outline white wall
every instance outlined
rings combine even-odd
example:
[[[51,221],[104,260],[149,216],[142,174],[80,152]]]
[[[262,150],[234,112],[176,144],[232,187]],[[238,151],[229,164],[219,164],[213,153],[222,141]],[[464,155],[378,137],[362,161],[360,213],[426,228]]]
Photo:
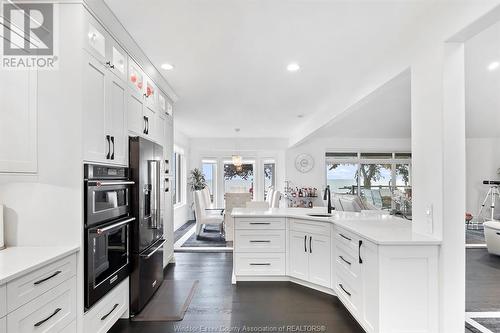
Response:
[[[481,204],[490,186],[481,184],[483,180],[496,180],[500,179],[500,175],[497,174],[497,171],[500,167],[500,138],[468,138],[466,141],[466,176],[467,192],[466,209],[475,216],[478,212]],[[488,209],[484,217],[489,213]]]
[[[188,191],[187,183],[183,188],[186,200],[182,204],[178,204],[174,205],[174,230],[176,230],[190,219],[190,194]],[[190,139],[183,133],[176,129],[174,123],[174,150],[179,149],[184,152],[185,172],[184,174],[185,176],[190,169]],[[185,180],[184,178],[184,183],[186,183]]]

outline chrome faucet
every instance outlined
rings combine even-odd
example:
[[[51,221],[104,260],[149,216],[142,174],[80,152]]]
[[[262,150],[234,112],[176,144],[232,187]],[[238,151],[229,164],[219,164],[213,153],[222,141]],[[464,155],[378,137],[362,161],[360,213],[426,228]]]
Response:
[[[330,187],[331,186],[327,185],[325,191],[324,190],[324,195],[323,200],[327,200],[327,204],[328,214],[332,214],[331,213],[333,209],[331,202],[331,196]]]

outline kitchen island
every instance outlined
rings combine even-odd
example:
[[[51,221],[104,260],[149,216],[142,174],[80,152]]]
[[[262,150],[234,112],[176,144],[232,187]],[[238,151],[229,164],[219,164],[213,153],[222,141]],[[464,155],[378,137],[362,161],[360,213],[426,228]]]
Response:
[[[391,216],[371,213],[333,212],[330,217],[312,216],[326,214],[326,208],[309,209],[283,208],[263,210],[236,207],[231,214],[234,219],[234,242],[233,283],[240,281],[289,281],[336,296],[345,306],[367,332],[438,332],[438,258],[440,241],[431,237],[413,233],[410,221]]]

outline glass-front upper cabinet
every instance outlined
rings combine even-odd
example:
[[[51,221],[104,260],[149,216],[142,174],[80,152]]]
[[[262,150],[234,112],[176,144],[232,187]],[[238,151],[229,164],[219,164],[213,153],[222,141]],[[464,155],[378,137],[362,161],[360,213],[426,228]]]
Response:
[[[99,61],[104,64],[107,60],[107,47],[106,47],[109,37],[105,30],[103,26],[98,23],[89,13],[86,21],[86,33],[84,37],[85,42],[84,44],[87,51],[93,55]]]
[[[126,81],[127,73],[127,60],[128,58],[126,52],[118,44],[115,40],[110,40],[112,42],[108,43],[109,47],[109,60],[107,61],[107,65],[110,69],[112,71],[120,78],[124,81]]]
[[[157,90],[156,86],[150,78],[146,76],[145,92],[144,94],[146,106],[147,104],[153,111],[157,111]]]
[[[130,60],[129,63],[129,68],[128,81],[131,86],[135,92],[141,95],[143,94],[144,88],[144,74],[138,65],[132,60]]]

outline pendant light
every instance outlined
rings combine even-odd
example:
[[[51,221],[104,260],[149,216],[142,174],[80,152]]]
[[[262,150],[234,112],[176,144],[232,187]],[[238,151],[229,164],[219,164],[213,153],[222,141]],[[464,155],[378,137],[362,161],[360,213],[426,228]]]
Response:
[[[238,133],[240,132],[240,128],[235,128],[236,136],[235,142],[236,144],[235,154],[232,155],[232,164],[236,167],[237,171],[240,169],[240,171],[243,163],[241,155],[237,154],[238,149],[237,141]]]

